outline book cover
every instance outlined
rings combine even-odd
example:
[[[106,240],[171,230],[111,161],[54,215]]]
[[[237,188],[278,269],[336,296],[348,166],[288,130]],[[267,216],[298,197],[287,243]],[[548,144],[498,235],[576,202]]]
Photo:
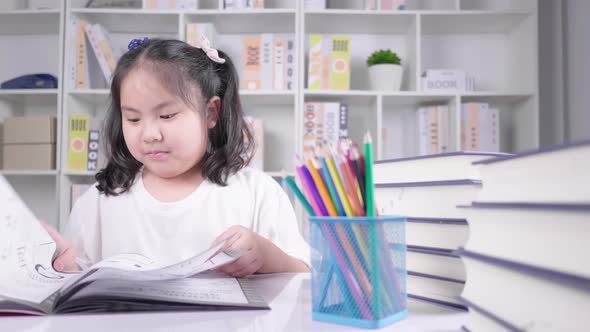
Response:
[[[274,70],[275,72],[275,36],[272,34],[261,34],[261,89],[265,91],[269,91],[273,90],[275,83]]]
[[[285,54],[286,63],[285,72],[285,81],[284,85],[286,90],[297,90],[297,74],[296,70],[297,62],[297,54],[296,52],[294,36],[291,34],[285,36],[286,53]]]
[[[243,52],[244,65],[243,69],[244,73],[243,78],[243,89],[248,90],[261,90],[262,87],[261,82],[261,35],[256,36],[252,36],[244,38],[244,48]]]
[[[331,64],[332,60],[332,37],[329,35],[324,35],[322,40],[321,49],[321,89],[328,90],[332,88],[331,73],[332,75],[332,68]]]
[[[77,21],[76,36],[76,56],[75,60],[76,66],[76,80],[75,89],[85,89],[90,88],[90,82],[88,76],[88,52],[86,46],[86,31],[87,21],[77,18],[73,18]]]
[[[285,78],[285,41],[280,39],[273,42],[273,62],[274,66],[273,75],[273,90],[283,90],[285,86],[283,86]]]
[[[322,88],[322,50],[323,36],[321,35],[313,34],[308,38],[310,38],[309,43],[308,78],[308,89],[313,90],[318,90]]]
[[[89,115],[82,115],[72,114],[69,116],[68,135],[67,166],[67,169],[71,171],[87,171],[88,146],[89,126]]]
[[[332,39],[330,75],[330,88],[334,90],[350,90],[350,54],[351,40],[350,36],[333,36]]]

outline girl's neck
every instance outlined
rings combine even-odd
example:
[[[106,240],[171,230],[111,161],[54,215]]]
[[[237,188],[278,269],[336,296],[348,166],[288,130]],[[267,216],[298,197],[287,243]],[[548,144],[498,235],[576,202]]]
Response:
[[[163,202],[175,202],[184,199],[190,195],[200,186],[204,179],[200,167],[196,166],[186,172],[175,177],[169,178],[162,178],[144,168],[142,175],[142,180],[145,188],[156,200]]]

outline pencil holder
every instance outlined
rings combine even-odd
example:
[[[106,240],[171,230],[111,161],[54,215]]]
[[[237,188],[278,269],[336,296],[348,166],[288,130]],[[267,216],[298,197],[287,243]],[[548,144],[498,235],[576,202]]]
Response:
[[[407,317],[405,221],[405,217],[392,216],[380,217],[309,217],[311,229],[310,233],[312,252],[312,318],[316,320],[367,328],[379,328],[393,323]]]

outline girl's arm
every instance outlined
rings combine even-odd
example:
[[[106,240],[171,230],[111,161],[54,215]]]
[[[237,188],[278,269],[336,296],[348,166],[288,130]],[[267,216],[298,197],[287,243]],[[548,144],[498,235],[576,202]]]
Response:
[[[310,272],[309,268],[306,263],[299,259],[289,255],[282,250],[269,240],[263,237],[258,235],[258,239],[264,259],[264,263],[257,272],[258,273],[290,272]]]

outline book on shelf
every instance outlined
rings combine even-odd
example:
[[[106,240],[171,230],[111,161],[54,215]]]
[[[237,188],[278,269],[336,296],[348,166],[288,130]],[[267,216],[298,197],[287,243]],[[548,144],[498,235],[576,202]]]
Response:
[[[480,331],[487,326],[501,327],[502,330],[576,331],[584,331],[590,324],[590,317],[588,313],[590,309],[590,278],[568,274],[515,262],[509,259],[503,259],[463,249],[458,251],[465,264],[468,279],[462,294],[462,302],[470,308],[465,326],[472,331]],[[583,252],[572,252],[571,255],[579,255],[579,261]],[[473,313],[477,313],[476,317],[472,317]]]
[[[109,86],[118,60],[123,53],[112,45],[114,45],[106,29],[101,24],[92,24],[88,23],[85,26],[86,35],[98,63],[105,79],[105,80]]]
[[[67,161],[67,169],[71,171],[87,171],[88,146],[89,124],[89,116],[80,114],[72,114],[69,116],[68,127],[68,138]]]
[[[296,55],[294,34],[266,34],[246,36],[243,41],[243,65],[241,69],[242,73],[242,86],[244,90],[257,91],[255,90],[269,91],[294,90],[296,86],[295,59]]]
[[[304,153],[309,153],[313,151],[315,147],[323,143],[336,144],[343,138],[348,137],[348,105],[344,103],[332,102],[306,102],[304,106],[303,141]]]
[[[350,90],[350,65],[351,37],[346,35],[329,35],[313,34],[309,36],[310,46],[309,50],[308,79],[307,85],[310,90]]]
[[[497,109],[490,108],[488,103],[465,103],[461,105],[461,148],[465,151],[475,151],[500,152],[500,144],[499,133],[500,129],[499,114]]]
[[[466,273],[464,265],[462,261],[458,255],[454,253],[454,250],[448,250],[409,245],[407,245],[406,260],[406,267],[408,271],[418,272],[424,274],[438,276],[462,281],[466,281]]]
[[[590,168],[590,140],[557,145],[535,150],[526,151],[513,155],[478,161],[474,164],[479,168],[482,179],[486,184],[478,199],[482,201],[505,202],[513,201],[517,202],[556,203],[560,202],[569,203],[588,203],[590,195],[590,176],[588,172]]]
[[[223,0],[224,9],[229,10],[233,10],[254,9],[261,9],[265,8],[265,1],[263,0]]]
[[[449,109],[447,105],[436,105],[434,106],[427,106],[421,107],[417,110],[418,136],[419,155],[439,154],[449,152],[450,138],[449,130],[450,122]]]
[[[110,81],[118,60],[122,54],[122,50],[115,47],[108,33],[104,27],[99,24],[93,24],[77,17],[73,15],[70,18],[69,26],[71,42],[69,46],[70,60],[67,77],[71,88],[76,89],[106,88]]]
[[[478,165],[472,165],[473,162],[500,157],[507,157],[513,154],[501,153],[475,152],[451,152],[449,153],[403,158],[380,160],[376,161],[374,165],[374,179],[375,183],[391,183],[452,180],[457,179],[481,179]]]
[[[100,149],[100,136],[99,123],[97,119],[88,115],[80,114],[70,114],[68,121],[68,137],[67,160],[67,170],[72,171],[95,171],[103,167],[106,160]]]
[[[0,242],[3,258],[0,262],[0,312],[30,313],[36,315],[71,313],[89,313],[131,311],[153,311],[216,310],[245,308],[254,309],[268,309],[268,305],[249,284],[248,279],[235,279],[209,270],[233,261],[246,253],[236,248],[222,249],[226,241],[177,264],[163,266],[154,260],[138,254],[126,253],[111,256],[79,272],[58,272],[53,269],[52,262],[58,252],[57,245],[32,213],[20,199],[5,179],[0,175],[0,199],[8,205],[0,214],[5,222],[0,225]]]
[[[469,91],[474,91],[475,87],[475,81],[473,77],[465,73],[465,71],[457,69],[431,69],[423,72],[421,81],[422,83],[422,91],[426,92],[447,93],[459,93]]]

